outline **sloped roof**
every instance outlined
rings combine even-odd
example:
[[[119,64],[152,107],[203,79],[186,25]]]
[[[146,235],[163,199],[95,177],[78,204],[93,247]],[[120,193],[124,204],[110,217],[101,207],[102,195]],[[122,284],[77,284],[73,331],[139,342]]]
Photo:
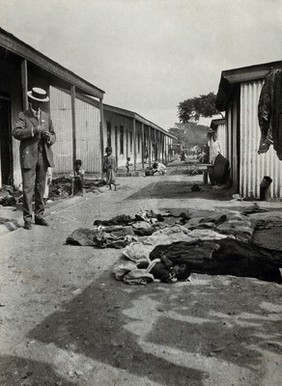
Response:
[[[157,130],[174,139],[178,139],[176,137],[171,134],[166,130],[147,119],[143,117],[137,113],[129,110],[114,106],[106,104],[103,104],[105,110],[113,112],[130,118],[135,119],[140,122]]]
[[[220,118],[218,119],[213,119],[210,124],[211,129],[215,129],[216,128],[220,125],[225,124],[225,118]]]
[[[98,98],[102,99],[105,92],[61,65],[19,39],[17,37],[1,28],[0,29],[0,47],[21,57],[31,63],[32,63],[55,77],[59,78],[70,84],[74,85],[80,90],[88,94]]]
[[[230,96],[231,96],[236,85],[241,83],[263,79],[271,69],[282,69],[282,61],[275,61],[277,62],[272,62],[243,67],[229,70],[222,71],[216,99],[216,108],[221,111],[226,110]]]

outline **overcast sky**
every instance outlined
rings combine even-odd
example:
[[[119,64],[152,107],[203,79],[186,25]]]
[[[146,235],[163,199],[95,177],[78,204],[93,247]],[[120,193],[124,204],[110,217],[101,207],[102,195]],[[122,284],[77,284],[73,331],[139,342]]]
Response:
[[[278,60],[282,60],[282,0],[0,0],[0,17],[1,27],[56,61],[105,91],[105,103],[111,104],[134,111],[167,129],[177,122],[177,106],[179,102],[191,97],[217,90],[221,71],[228,69]]]

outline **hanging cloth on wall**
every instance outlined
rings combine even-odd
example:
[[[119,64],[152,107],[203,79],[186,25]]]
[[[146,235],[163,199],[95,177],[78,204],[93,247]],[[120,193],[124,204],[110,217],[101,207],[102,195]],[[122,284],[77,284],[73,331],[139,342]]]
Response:
[[[271,144],[276,152],[278,159],[282,160],[282,70],[272,70],[266,77],[260,95],[258,107],[258,119],[261,132],[261,138],[258,152],[259,154],[267,152]]]

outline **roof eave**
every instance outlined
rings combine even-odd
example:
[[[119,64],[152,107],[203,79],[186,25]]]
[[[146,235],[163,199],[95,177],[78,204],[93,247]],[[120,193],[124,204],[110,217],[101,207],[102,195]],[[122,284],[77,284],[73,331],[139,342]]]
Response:
[[[103,103],[105,104],[103,105],[105,110],[111,111],[129,118],[135,119],[140,122],[144,124],[160,131],[166,135],[172,138],[177,139],[167,131],[161,127],[152,122],[138,114],[138,113],[125,109],[115,106]]]
[[[273,69],[282,69],[282,61],[273,62],[255,65],[228,70],[222,71],[216,99],[216,108],[220,111],[224,111],[226,110],[231,96],[234,89],[235,84],[239,84],[245,82],[249,82],[265,78],[269,71]]]
[[[36,65],[51,74],[57,77],[62,79],[70,84],[75,86],[84,92],[93,96],[100,99],[103,99],[104,91],[98,88],[82,78],[54,61],[19,39],[1,28],[0,29],[0,45],[6,49]]]
[[[210,127],[213,129],[217,128],[219,125],[224,124],[225,124],[225,118],[221,118],[217,119],[213,119],[211,122]]]

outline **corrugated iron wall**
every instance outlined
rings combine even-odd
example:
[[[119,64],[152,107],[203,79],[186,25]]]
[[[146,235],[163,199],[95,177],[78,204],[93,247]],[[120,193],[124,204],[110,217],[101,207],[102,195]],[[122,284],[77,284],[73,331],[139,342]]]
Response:
[[[101,168],[100,145],[100,110],[96,107],[88,103],[76,98],[75,108],[76,116],[76,158],[81,159],[84,170],[89,173],[99,173]],[[50,112],[53,121],[57,139],[53,146],[54,160],[55,164],[54,173],[69,173],[73,168],[73,154],[72,131],[71,100],[70,94],[61,90],[51,86],[50,89]]]
[[[100,110],[96,107],[88,103],[76,98],[76,148],[77,158],[82,160],[83,169],[89,173],[99,173],[101,170],[101,160],[100,137]]]
[[[263,81],[255,81],[241,84],[241,116],[240,120],[241,136],[240,159],[240,194],[244,197],[249,197],[254,196],[258,199],[261,180],[265,176],[270,176],[273,180],[270,189],[270,194],[271,198],[282,198],[282,164],[277,157],[272,145],[267,153],[258,155],[258,150],[261,134],[260,129],[258,124],[257,109],[260,94],[262,87]]]
[[[239,188],[238,173],[240,173],[238,169],[239,167],[239,162],[237,149],[238,127],[237,122],[238,124],[238,102],[236,97],[229,106],[226,115],[226,122],[227,128],[226,132],[227,142],[227,153],[226,158],[230,161],[231,173],[230,175],[233,187],[237,190]]]
[[[71,100],[71,96],[67,93],[60,90],[50,85],[50,112],[56,134],[56,143],[52,146],[54,157],[54,161],[55,165],[54,172],[57,173],[69,173],[73,168],[73,157],[72,134]]]

